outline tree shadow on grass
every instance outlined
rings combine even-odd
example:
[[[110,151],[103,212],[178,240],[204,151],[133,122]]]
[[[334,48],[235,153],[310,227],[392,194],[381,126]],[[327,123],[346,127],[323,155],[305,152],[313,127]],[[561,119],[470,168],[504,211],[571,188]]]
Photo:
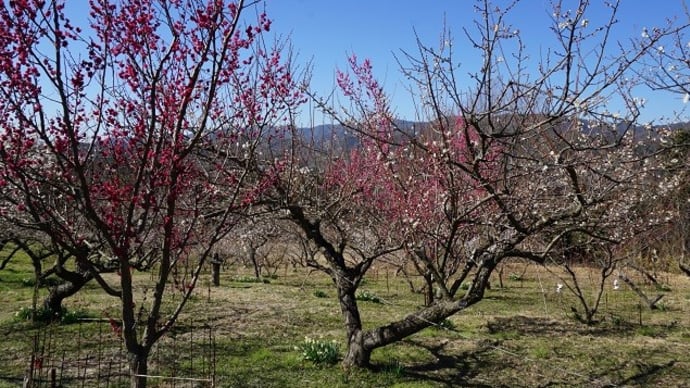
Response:
[[[670,381],[675,382],[683,380],[684,370],[675,360],[662,360],[628,359],[610,360],[609,366],[595,365],[592,370],[578,370],[577,366],[562,365],[553,369],[548,359],[532,355],[531,350],[523,347],[520,338],[538,337],[551,339],[565,336],[582,335],[608,337],[613,340],[632,335],[640,328],[636,325],[614,325],[610,323],[588,326],[577,323],[537,317],[512,316],[491,319],[486,325],[490,334],[509,333],[515,337],[502,347],[502,340],[457,341],[442,339],[415,338],[403,341],[408,345],[421,349],[431,355],[432,361],[406,366],[403,371],[404,376],[418,380],[431,381],[447,386],[479,387],[498,386],[585,386],[605,387],[610,386],[646,386]],[[514,380],[506,379],[505,371],[510,369]],[[672,330],[673,328],[659,326],[659,330]]]
[[[513,331],[521,335],[544,336],[573,335],[571,334],[602,336],[607,335],[622,336],[626,336],[632,333],[636,330],[637,326],[626,322],[620,322],[616,324],[606,323],[601,323],[594,325],[585,325],[574,320],[566,320],[566,321],[540,317],[530,317],[517,315],[509,317],[497,317],[488,322],[486,326],[490,334]]]
[[[472,380],[489,370],[502,367],[494,363],[488,353],[493,352],[492,341],[480,341],[478,349],[467,351],[454,352],[445,350],[450,341],[432,344],[409,339],[405,341],[407,344],[425,349],[434,357],[435,361],[413,365],[405,368],[404,372],[406,376],[421,380],[437,382],[447,386],[480,387],[494,387],[498,385],[480,383]]]
[[[658,385],[657,379],[667,372],[671,372],[676,363],[676,360],[672,360],[662,363],[648,363],[641,360],[635,360],[634,362],[626,361],[618,364],[601,372],[591,376],[591,381],[611,381],[610,386],[653,386]],[[637,372],[628,377],[624,377],[633,367]]]
[[[648,364],[640,362],[637,362],[638,373],[620,382],[618,385],[626,386],[631,384],[640,385],[650,384],[654,383],[654,377],[659,375],[663,372],[669,370],[674,366],[676,362],[674,359],[670,361],[662,364]]]

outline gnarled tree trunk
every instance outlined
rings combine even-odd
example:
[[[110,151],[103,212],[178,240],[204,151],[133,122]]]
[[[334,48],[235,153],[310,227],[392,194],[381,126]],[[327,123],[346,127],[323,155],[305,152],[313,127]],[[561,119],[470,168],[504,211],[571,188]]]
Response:
[[[354,367],[360,367],[364,368],[370,366],[370,360],[373,349],[365,345],[364,340],[364,332],[360,329],[348,334],[348,343],[346,352],[342,362],[343,367],[347,369]]]
[[[364,367],[369,366],[371,351],[373,350],[364,346],[361,318],[359,312],[356,300],[356,296],[357,282],[349,277],[342,275],[335,279],[338,290],[339,303],[345,323],[347,335],[347,349],[343,361],[343,367],[348,368],[353,366]]]
[[[487,287],[489,279],[496,265],[495,259],[484,260],[475,276],[472,285],[465,296],[457,300],[438,300],[432,305],[424,308],[407,316],[401,320],[367,331],[361,331],[361,323],[358,330],[352,330],[348,325],[348,348],[343,361],[343,367],[368,367],[372,351],[376,349],[402,340],[407,337],[435,324],[452,315],[465,309],[481,300]],[[341,297],[341,308],[344,308],[343,299]],[[355,317],[359,318],[358,311]]]
[[[69,281],[65,281],[57,286],[51,287],[49,293],[44,300],[43,307],[50,311],[54,318],[58,318],[62,316],[63,312],[63,308],[62,304],[65,299],[75,294],[94,277],[85,274],[83,277],[74,277]]]

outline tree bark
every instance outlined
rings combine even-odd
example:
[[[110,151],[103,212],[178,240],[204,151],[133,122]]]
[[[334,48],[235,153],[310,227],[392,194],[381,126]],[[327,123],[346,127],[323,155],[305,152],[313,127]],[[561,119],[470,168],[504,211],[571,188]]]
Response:
[[[256,247],[250,245],[247,249],[248,249],[248,255],[251,263],[252,263],[256,279],[259,279],[261,276],[261,269],[260,265],[257,260],[257,248],[254,248]]]
[[[366,347],[364,343],[364,334],[362,330],[357,330],[348,334],[348,340],[347,349],[342,364],[343,367],[347,369],[354,367],[364,368],[369,366],[370,364],[371,353],[373,349]]]
[[[364,332],[362,347],[369,355],[375,349],[401,340],[443,320],[456,313],[482,300],[490,277],[496,265],[495,260],[486,260],[480,267],[474,278],[472,285],[464,297],[458,300],[438,300],[433,304],[407,316],[401,320]],[[368,366],[365,364],[354,364],[358,366]]]
[[[212,262],[212,282],[213,286],[217,286],[216,287],[220,285],[220,272],[221,264],[216,262]]]
[[[220,256],[217,252],[214,253],[210,262],[211,266],[212,284],[216,287],[220,285],[220,276],[221,266],[223,262],[220,257]]]
[[[662,299],[664,295],[662,294],[657,295],[655,298],[651,299],[631,280],[626,276],[622,275],[618,277],[625,282],[645,303],[649,309],[654,310],[658,309],[657,303]]]
[[[347,335],[347,349],[342,364],[344,368],[359,367],[368,367],[372,349],[365,347],[361,319],[356,300],[356,293],[358,282],[354,277],[340,273],[335,280],[338,291],[339,302],[345,323]]]
[[[435,301],[434,286],[431,273],[424,273],[423,277],[425,281],[425,286],[423,287],[425,299],[425,306],[427,307],[432,305]]]
[[[148,352],[143,347],[137,352],[130,352],[130,363],[131,383],[131,387],[141,388],[145,388],[147,384],[148,362]]]
[[[66,281],[50,289],[49,293],[45,299],[44,298],[43,306],[50,311],[54,318],[60,318],[63,313],[63,309],[62,304],[65,299],[75,294],[94,277],[86,275],[81,277],[73,277],[71,281]]]

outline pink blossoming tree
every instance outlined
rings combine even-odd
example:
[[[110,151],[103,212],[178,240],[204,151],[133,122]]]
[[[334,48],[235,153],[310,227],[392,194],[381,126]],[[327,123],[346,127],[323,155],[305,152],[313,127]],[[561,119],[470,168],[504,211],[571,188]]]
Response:
[[[116,296],[120,303],[121,331],[130,359],[133,386],[146,386],[147,358],[153,345],[174,325],[198,281],[201,268],[217,242],[232,230],[241,214],[271,187],[281,167],[270,154],[272,143],[280,139],[294,109],[302,99],[289,64],[281,55],[282,46],[268,47],[262,37],[272,23],[263,13],[247,23],[244,1],[136,0],[120,1],[90,0],[88,25],[82,27],[68,17],[70,4],[57,0],[5,1],[0,8],[0,166],[0,184],[3,194],[2,216],[11,222],[44,233],[54,245],[78,254],[74,265],[91,274],[108,293]],[[156,267],[150,296],[142,300],[135,271]],[[98,273],[104,259],[119,273],[115,283],[110,283]]]

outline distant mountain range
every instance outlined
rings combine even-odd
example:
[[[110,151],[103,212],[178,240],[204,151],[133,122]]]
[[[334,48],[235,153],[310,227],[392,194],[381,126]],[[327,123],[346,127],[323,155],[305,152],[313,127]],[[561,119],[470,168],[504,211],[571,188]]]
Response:
[[[303,139],[308,141],[315,145],[325,145],[331,142],[349,148],[358,144],[358,137],[352,130],[341,124],[322,124],[312,127],[303,127],[298,129],[298,132],[302,134]],[[686,128],[690,130],[690,122],[679,122],[661,125],[654,125],[650,128],[645,125],[633,124],[631,127],[629,123],[623,122],[616,124],[615,130],[611,130],[611,127],[607,125],[593,125],[592,121],[584,120],[581,123],[581,132],[595,136],[600,135],[613,138],[621,136],[626,132],[632,131],[637,139],[648,133],[650,129],[655,132],[662,129],[669,129],[673,131]],[[416,136],[419,130],[429,126],[429,122],[420,122],[401,120],[396,120],[395,125],[408,136]]]

